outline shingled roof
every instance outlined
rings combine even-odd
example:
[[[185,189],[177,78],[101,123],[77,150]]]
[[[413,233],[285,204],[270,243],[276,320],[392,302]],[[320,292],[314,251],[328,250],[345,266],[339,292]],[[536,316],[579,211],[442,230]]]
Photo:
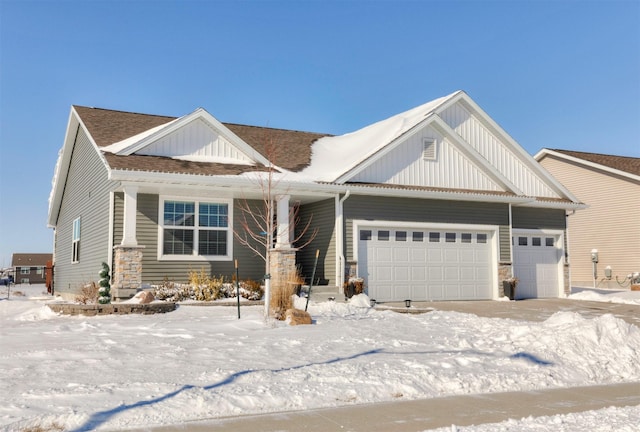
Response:
[[[47,262],[52,260],[52,253],[13,253],[12,256],[12,267],[38,267],[45,266]]]
[[[330,135],[317,133],[288,130],[227,123],[222,124],[266,158],[268,158],[276,165],[291,171],[298,171],[309,165],[311,158],[311,144],[318,139]],[[154,115],[78,106],[73,106],[98,146],[105,147],[176,119],[176,117]],[[233,175],[265,168],[260,166],[232,165],[216,163],[184,161],[167,157],[134,155],[120,156],[104,152],[105,157],[110,166],[115,169],[210,175]],[[273,142],[273,149],[269,146]]]
[[[593,153],[554,149],[549,149],[555,152],[601,165],[610,168],[636,175],[640,175],[640,158]]]

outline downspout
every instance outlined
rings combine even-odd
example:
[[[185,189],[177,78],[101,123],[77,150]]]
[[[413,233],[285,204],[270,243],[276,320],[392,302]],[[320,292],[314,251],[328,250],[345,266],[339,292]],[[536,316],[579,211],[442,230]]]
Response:
[[[511,271],[511,275],[514,276],[513,269],[514,271],[513,252],[514,243],[513,238],[513,231],[512,210],[512,205],[513,204],[509,203],[509,235],[510,253]],[[498,253],[500,256],[500,251],[498,251]],[[499,256],[498,259],[499,260],[500,260]]]
[[[344,235],[343,212],[343,203],[350,195],[350,190],[347,190],[345,194],[342,198],[339,198],[339,194],[335,196],[336,204],[335,214],[336,226],[336,247],[338,259],[337,267],[336,282],[338,285],[339,292],[342,293],[344,281],[345,269],[346,264],[344,254]]]
[[[569,217],[575,214],[576,210],[572,210],[572,213],[565,213],[565,221],[566,219],[564,235],[565,236],[564,253],[564,265],[568,266],[568,273],[569,285],[568,289],[570,295],[571,292],[572,280],[572,269],[570,261],[570,250],[569,227]],[[566,292],[562,294],[566,294]]]

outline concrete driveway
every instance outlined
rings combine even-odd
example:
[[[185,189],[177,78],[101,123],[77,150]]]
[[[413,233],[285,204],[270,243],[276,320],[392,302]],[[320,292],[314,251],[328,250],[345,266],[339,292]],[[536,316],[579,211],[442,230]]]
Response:
[[[474,314],[480,316],[494,318],[505,318],[528,321],[544,321],[556,312],[565,311],[576,312],[586,317],[594,317],[606,314],[611,314],[629,323],[640,327],[640,305],[622,304],[554,298],[547,299],[535,299],[511,301],[454,301],[432,302],[412,302],[410,308],[406,308],[405,303],[387,303],[375,305],[377,310],[392,309],[400,312],[419,313],[433,310],[452,311]]]

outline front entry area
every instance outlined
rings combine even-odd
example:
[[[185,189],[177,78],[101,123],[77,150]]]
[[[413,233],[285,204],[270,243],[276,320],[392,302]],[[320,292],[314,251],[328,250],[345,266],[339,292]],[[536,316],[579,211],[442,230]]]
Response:
[[[550,298],[557,297],[561,294],[562,268],[562,233],[524,230],[513,230],[512,244],[513,250],[513,273],[519,280],[515,294],[515,299],[540,298]]]
[[[379,302],[410,300],[414,301],[463,300],[485,300],[494,298],[495,275],[493,271],[497,268],[496,254],[497,228],[451,225],[394,226],[389,224],[379,225],[360,225],[354,231],[357,237],[354,241],[354,246],[357,242],[358,276],[365,278],[365,285],[369,297]]]

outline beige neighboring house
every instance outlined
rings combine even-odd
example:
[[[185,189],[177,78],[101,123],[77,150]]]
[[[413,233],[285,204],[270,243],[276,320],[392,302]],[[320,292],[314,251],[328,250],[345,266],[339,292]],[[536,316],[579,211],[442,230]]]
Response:
[[[569,234],[568,249],[571,265],[571,281],[573,286],[593,286],[609,288],[628,287],[630,282],[626,278],[629,274],[640,271],[640,158],[551,149],[542,149],[534,158],[580,200],[590,207],[575,213],[569,212],[567,225]],[[596,276],[594,281],[594,264],[592,260],[592,251],[597,251]]]

